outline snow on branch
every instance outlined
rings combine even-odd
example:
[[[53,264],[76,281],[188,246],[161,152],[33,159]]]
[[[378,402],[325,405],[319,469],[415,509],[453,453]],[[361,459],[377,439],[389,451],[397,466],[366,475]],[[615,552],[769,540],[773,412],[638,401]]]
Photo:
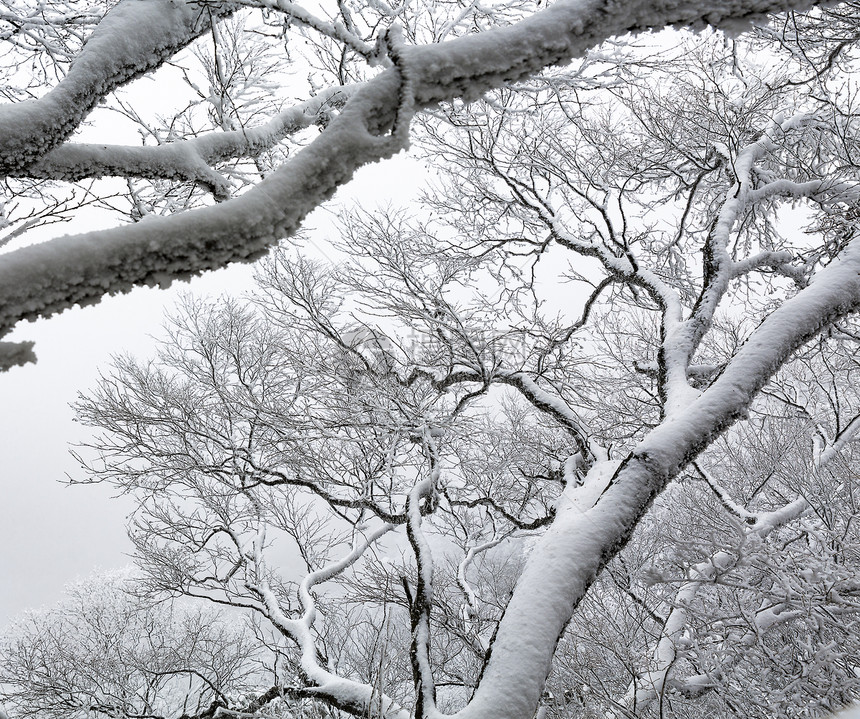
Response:
[[[99,301],[104,294],[129,290],[137,284],[168,286],[173,280],[240,260],[249,261],[261,257],[277,240],[296,231],[302,219],[321,201],[328,198],[362,164],[392,155],[399,147],[368,132],[364,122],[370,108],[385,104],[383,98],[396,98],[398,83],[396,75],[384,75],[356,95],[357,104],[350,103],[325,134],[280,169],[241,196],[215,206],[163,218],[153,218],[131,225],[54,240],[6,254],[0,269],[0,333],[5,333],[19,320],[47,316],[78,303],[83,305]]]
[[[393,529],[395,525],[383,524],[360,539],[356,538],[352,551],[323,568],[307,575],[298,589],[304,612],[299,619],[291,619],[283,612],[277,597],[267,581],[263,580],[253,588],[263,602],[267,616],[280,631],[298,645],[301,653],[300,666],[305,679],[312,685],[301,690],[303,695],[316,698],[345,711],[360,716],[368,716],[374,706],[380,709],[385,719],[408,719],[409,714],[388,697],[380,697],[374,687],[336,675],[321,665],[313,632],[313,625],[317,614],[316,603],[310,591],[314,586],[341,573],[354,564],[381,537]]]
[[[522,372],[509,372],[497,370],[496,374],[500,382],[514,387],[538,409],[551,415],[570,431],[576,442],[579,450],[585,454],[590,448],[588,440],[589,433],[582,421],[566,402],[556,395],[544,390],[530,377]]]
[[[48,316],[77,304],[96,303],[106,294],[128,291],[135,285],[169,285],[172,281],[237,261],[254,261],[279,240],[295,232],[306,215],[348,181],[360,166],[386,158],[403,149],[404,135],[386,138],[403,104],[403,79],[398,66],[388,69],[356,93],[342,113],[315,141],[247,194],[216,206],[109,230],[66,237],[5,255],[0,272],[0,336],[20,320]],[[569,61],[610,36],[669,25],[733,25],[773,11],[810,6],[809,0],[715,0],[704,7],[690,0],[670,5],[654,2],[618,3],[596,0],[592,2],[560,2],[516,24],[434,45],[398,48],[399,66],[409,68],[409,104],[418,110],[459,97],[471,101],[490,89],[525,78],[548,66]],[[9,173],[20,172],[62,142],[103,94],[159,64],[206,29],[210,15],[229,12],[233,5],[206,7],[160,0],[125,0],[106,16],[63,81],[41,100],[0,107],[0,161]],[[142,33],[135,31],[144,18],[150,31]]]
[[[150,146],[107,145],[68,143],[62,145],[26,168],[25,175],[36,178],[73,181],[91,177],[114,176],[148,179],[181,180],[195,182],[209,190],[217,200],[226,200],[230,194],[230,186],[223,176],[211,167],[219,161],[255,155],[274,146],[282,139],[320,121],[329,109],[340,108],[359,86],[330,87],[309,100],[280,112],[265,124],[231,131],[214,131],[191,138]]]
[[[5,174],[16,174],[67,139],[85,117],[105,95],[129,81],[157,67],[209,28],[212,19],[232,12],[236,6],[231,3],[209,6],[165,0],[123,0],[102,19],[63,79],[45,95],[38,99],[0,106],[0,170]]]
[[[410,649],[410,656],[416,688],[415,717],[422,717],[436,710],[435,684],[430,659],[430,616],[433,599],[433,558],[431,549],[422,528],[422,512],[431,512],[437,502],[440,468],[436,445],[429,429],[423,431],[425,450],[430,460],[430,470],[427,476],[417,482],[409,493],[407,501],[407,534],[415,555],[417,566],[417,578],[415,591],[410,600],[410,616],[413,634]]]
[[[288,0],[240,0],[244,5],[274,9],[285,13],[291,21],[315,30],[321,34],[341,42],[359,55],[369,61],[377,59],[377,53],[374,48],[368,45],[341,23],[327,21],[317,17],[298,5]]]
[[[527,716],[537,704],[552,662],[553,650],[573,612],[602,567],[626,544],[638,522],[659,492],[718,435],[744,414],[756,394],[794,351],[834,321],[860,307],[860,245],[855,243],[814,278],[811,284],[766,318],[711,386],[687,406],[652,430],[621,464],[593,507],[583,512],[571,503],[561,504],[555,521],[534,547],[500,623],[482,679],[469,705],[456,715],[459,719]],[[518,680],[515,693],[510,690],[515,676],[535,678],[527,683]]]
[[[700,464],[694,461],[691,464],[708,485],[724,507],[727,510],[738,518],[750,524],[755,524],[758,518],[757,514],[750,511],[733,499],[722,485],[713,477],[709,471],[700,466]]]
[[[504,534],[469,548],[463,559],[459,563],[457,569],[457,582],[463,594],[465,602],[463,609],[464,617],[468,620],[478,616],[479,612],[478,607],[477,595],[467,579],[466,571],[473,562],[476,556],[497,546],[508,538],[512,534]]]
[[[674,596],[653,656],[655,668],[645,673],[638,682],[632,683],[625,698],[625,704],[641,709],[658,700],[669,683],[671,671],[677,658],[678,648],[688,626],[688,607],[693,606],[696,597],[703,584],[717,581],[719,576],[733,568],[739,559],[726,550],[718,550],[703,560],[691,566],[687,572],[687,579],[680,586]],[[761,512],[752,512],[730,498],[725,490],[694,461],[694,467],[709,485],[728,511],[746,522],[743,532],[745,537],[754,536],[762,540],[778,528],[801,516],[810,506],[802,496],[774,510]],[[708,687],[699,686],[699,677],[692,677],[692,684],[698,691],[705,691]],[[786,612],[779,615],[779,621],[787,621],[792,613]],[[756,615],[757,625],[764,629],[763,618]],[[679,680],[678,684],[684,692],[687,680]]]
[[[831,443],[824,447],[816,445],[813,459],[816,469],[823,468],[832,461],[845,447],[850,442],[855,439],[860,429],[860,415],[857,415],[840,431]]]

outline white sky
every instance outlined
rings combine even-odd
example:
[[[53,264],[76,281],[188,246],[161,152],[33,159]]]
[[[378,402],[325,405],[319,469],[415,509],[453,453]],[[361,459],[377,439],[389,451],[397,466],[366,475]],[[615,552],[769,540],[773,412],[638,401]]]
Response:
[[[98,485],[66,487],[66,474],[80,477],[68,445],[86,436],[86,429],[75,424],[69,405],[79,393],[94,387],[100,368],[106,368],[112,354],[127,351],[144,357],[151,352],[153,336],[159,335],[164,311],[169,309],[180,291],[213,294],[244,291],[253,287],[251,265],[238,265],[197,278],[190,283],[176,283],[167,291],[142,288],[89,308],[71,310],[50,319],[20,325],[4,340],[35,340],[38,363],[0,373],[0,597],[0,632],[12,616],[27,608],[53,604],[61,597],[64,585],[99,568],[106,569],[127,565],[131,546],[124,531],[125,517],[133,507],[128,498],[113,498],[110,487]],[[337,194],[336,201],[366,203],[367,207],[407,201],[416,195],[424,176],[422,165],[402,155],[387,162],[364,168],[352,183]],[[305,225],[331,228],[330,214],[318,209]]]

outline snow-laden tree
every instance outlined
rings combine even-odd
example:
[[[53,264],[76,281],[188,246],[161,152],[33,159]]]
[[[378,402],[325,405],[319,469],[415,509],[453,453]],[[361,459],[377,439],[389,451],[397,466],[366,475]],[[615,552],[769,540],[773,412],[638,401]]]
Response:
[[[336,249],[344,263],[326,266],[285,248],[260,269],[260,291],[249,301],[188,302],[154,362],[125,358],[78,407],[79,417],[101,431],[80,454],[93,480],[110,481],[139,499],[131,530],[150,591],[194,596],[247,609],[278,656],[282,691],[355,716],[530,717],[540,713],[688,716],[723,711],[755,715],[766,700],[798,713],[834,708],[857,696],[851,654],[827,645],[852,634],[856,521],[850,501],[828,517],[826,498],[851,494],[852,395],[836,388],[829,413],[814,405],[820,370],[774,378],[796,353],[822,341],[822,363],[851,354],[852,314],[860,301],[860,248],[854,242],[858,176],[855,98],[847,77],[856,64],[857,9],[850,5],[779,18],[742,40],[712,34],[656,44],[609,41],[573,67],[513,86],[542,68],[578,56],[615,33],[670,23],[743,21],[772,7],[765,3],[559,3],[535,13],[526,5],[427,8],[338,5],[337,18],[318,19],[294,4],[270,3],[264,18],[245,18],[234,6],[123,0],[101,19],[69,12],[51,24],[58,34],[15,37],[26,63],[39,56],[63,79],[44,97],[7,106],[1,156],[21,198],[37,200],[45,180],[117,175],[135,178],[126,192],[133,224],[9,252],[0,266],[1,326],[144,282],[156,283],[263,252],[364,163],[395,153],[413,138],[443,170],[442,186],[426,198],[427,213],[359,212],[344,218]],[[212,47],[195,46],[207,87],[188,71],[195,106],[160,125],[115,102],[151,140],[132,148],[74,144],[67,138],[100,97],[206,34]],[[260,126],[248,117],[272,112],[272,93],[260,91],[274,56],[247,42],[247,33],[289,38],[295,24],[306,34],[313,84],[334,74],[339,82]],[[325,130],[298,153],[277,146],[283,138],[316,122]],[[809,439],[802,450],[769,458],[780,430]],[[791,478],[757,469],[778,460],[804,466]],[[78,25],[99,22],[81,51]],[[192,133],[201,111],[212,131]],[[57,208],[22,220],[56,218],[65,210]],[[384,68],[370,81],[365,66]]]
[[[24,717],[211,717],[220,706],[251,704],[246,694],[268,678],[270,687],[273,679],[261,670],[262,649],[240,622],[211,607],[185,604],[150,603],[135,593],[135,579],[126,571],[95,576],[68,586],[65,599],[52,609],[30,610],[12,622],[0,639],[0,696],[13,716]]]
[[[780,322],[795,325],[804,313],[791,309],[823,288],[819,266],[834,270],[855,229],[845,222],[856,202],[854,98],[847,82],[857,30],[856,7],[842,6],[835,12],[772,25],[746,43],[702,38],[671,47],[655,43],[631,53],[629,43],[604,46],[574,72],[556,73],[481,105],[455,108],[425,124],[434,152],[443,147],[450,177],[428,201],[445,229],[434,233],[468,257],[478,258],[497,282],[497,293],[468,313],[485,327],[460,319],[461,336],[487,336],[520,338],[519,356],[483,357],[478,376],[500,383],[512,367],[549,393],[534,406],[569,407],[590,441],[598,443],[620,461],[601,484],[599,458],[586,456],[594,508],[571,522],[570,547],[582,548],[570,571],[580,568],[590,542],[627,509],[648,507],[644,478],[650,476],[656,488],[686,465],[699,486],[673,485],[635,535],[618,532],[614,541],[633,539],[574,618],[564,664],[550,702],[558,711],[648,715],[724,713],[802,715],[838,706],[856,695],[856,539],[850,463],[833,464],[856,434],[857,403],[850,390],[855,331],[838,323],[821,342],[821,356],[775,381],[782,390],[765,389],[769,409],[748,401],[788,355],[772,331]],[[730,405],[745,406],[729,422],[762,412],[762,426],[733,430],[726,460],[712,465],[718,448],[691,464]],[[537,586],[551,574],[549,562],[528,578]],[[551,277],[566,283],[567,297],[547,288]],[[724,582],[736,589],[730,594],[701,587]],[[777,426],[776,399],[791,409]],[[516,591],[498,630],[501,636],[516,600]],[[618,549],[605,540],[597,545],[608,555]],[[385,238],[390,245],[403,229],[395,228]],[[665,462],[686,443],[674,466]]]
[[[427,199],[425,219],[394,210],[346,215],[333,247],[342,264],[319,263],[284,249],[260,267],[258,292],[246,301],[186,302],[154,362],[122,358],[93,394],[78,403],[79,418],[102,431],[81,453],[92,481],[108,481],[139,498],[131,532],[151,589],[243,606],[281,632],[292,675],[282,677],[290,691],[355,714],[438,716],[603,716],[808,715],[837,708],[857,698],[857,529],[851,461],[860,405],[853,389],[857,333],[844,304],[822,317],[822,308],[858,280],[846,265],[853,229],[843,221],[857,201],[853,98],[838,76],[854,61],[850,42],[815,35],[817,16],[781,32],[787,50],[758,54],[775,26],[744,43],[691,35],[657,46],[606,45],[576,68],[429,118],[423,125],[426,146],[444,154],[445,180]],[[851,30],[854,17],[845,9],[838,20]]]
[[[196,597],[243,608],[281,635],[280,691],[358,714],[399,716],[416,705],[416,687],[433,682],[432,700],[440,712],[465,711],[498,642],[499,622],[511,597],[541,588],[516,583],[550,523],[573,511],[593,529],[586,510],[622,465],[625,449],[650,428],[627,418],[629,402],[643,398],[654,377],[631,351],[631,335],[641,347],[654,325],[625,323],[617,335],[597,322],[594,343],[578,358],[547,360],[543,376],[523,368],[537,356],[521,331],[474,324],[484,317],[440,289],[462,292],[481,265],[455,261],[414,228],[356,218],[345,234],[358,256],[359,243],[390,247],[385,266],[329,268],[280,254],[260,270],[260,292],[248,300],[188,301],[175,317],[155,360],[119,359],[98,390],[78,403],[79,418],[101,432],[81,453],[90,477],[134,494],[140,504],[130,528],[148,592]],[[742,706],[746,716],[810,716],[858,697],[858,537],[852,442],[857,431],[856,340],[846,325],[836,337],[811,345],[772,382],[748,415],[666,489],[575,613],[555,652],[541,711],[547,716],[730,716]],[[587,384],[620,390],[576,405],[608,425],[580,442],[586,416],[575,416],[549,380],[553,371],[578,365],[577,388],[586,398]],[[712,331],[714,356],[732,357],[744,324],[725,321]],[[507,671],[517,691],[540,684],[514,653]],[[510,639],[516,650],[527,647],[542,615],[535,610]],[[387,305],[392,318],[383,325],[355,323],[356,308],[374,303],[377,317]],[[516,697],[506,688],[494,688],[506,705]],[[473,376],[480,366],[488,373],[486,385]],[[608,380],[605,367],[627,374]],[[614,311],[632,310],[616,297]]]

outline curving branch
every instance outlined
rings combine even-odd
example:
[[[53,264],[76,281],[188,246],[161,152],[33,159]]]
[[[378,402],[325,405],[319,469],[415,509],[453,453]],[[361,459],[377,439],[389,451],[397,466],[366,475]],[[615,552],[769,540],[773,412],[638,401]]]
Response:
[[[510,537],[513,533],[507,533],[484,542],[470,547],[457,567],[457,582],[464,597],[465,603],[463,609],[464,618],[470,620],[479,617],[477,597],[467,578],[466,571],[473,562],[476,556],[497,546]]]
[[[303,609],[301,617],[294,619],[288,618],[281,609],[277,598],[265,579],[253,588],[263,602],[267,616],[282,634],[296,643],[301,653],[300,660],[301,670],[309,686],[303,690],[303,695],[319,699],[339,709],[358,716],[368,716],[375,708],[380,710],[384,719],[408,719],[409,714],[388,697],[381,697],[372,686],[338,676],[319,664],[319,657],[312,630],[317,614],[316,603],[311,593],[314,586],[340,574],[355,563],[380,537],[394,529],[394,525],[383,524],[362,539],[356,541],[352,550],[342,558],[306,576],[300,585],[299,596]]]
[[[7,254],[0,269],[0,337],[20,320],[48,316],[75,305],[98,302],[105,294],[128,291],[136,285],[168,285],[174,280],[234,262],[256,260],[280,239],[295,232],[306,215],[347,182],[361,165],[385,159],[404,148],[405,136],[387,137],[403,102],[401,72],[396,66],[385,71],[355,94],[344,110],[315,141],[246,194],[218,205],[119,228],[67,237]],[[714,0],[705,11],[693,0],[669,4],[642,0],[622,5],[604,0],[561,2],[513,25],[436,45],[398,49],[400,68],[409,68],[410,105],[417,111],[457,97],[470,101],[489,90],[524,78],[548,66],[566,62],[610,36],[668,25],[734,24],[746,22],[765,13],[810,5],[809,0]],[[0,108],[0,162],[10,174],[22,170],[62,142],[104,93],[157,65],[206,29],[209,14],[228,13],[233,5],[201,9],[197,4],[181,4],[167,0],[125,0],[106,17],[62,83],[40,100]],[[154,31],[138,34],[133,29],[144,12]]]
[[[485,506],[490,508],[517,529],[526,531],[535,530],[548,525],[552,522],[555,517],[555,512],[553,511],[546,515],[529,521],[523,520],[506,511],[496,500],[489,496],[480,497],[469,500],[460,500],[452,499],[446,495],[451,506],[457,506],[469,508],[474,508],[478,506]]]
[[[532,715],[538,705],[545,678],[549,673],[554,647],[576,607],[599,572],[628,541],[636,525],[659,492],[718,435],[743,415],[755,395],[793,352],[834,321],[860,308],[860,245],[855,243],[816,276],[810,285],[766,318],[711,386],[685,408],[650,432],[621,464],[593,507],[584,511],[561,503],[557,518],[535,546],[500,623],[487,666],[470,704],[455,715],[460,719],[495,717],[502,719]],[[513,665],[517,667],[516,693],[510,692]]]
[[[315,494],[333,507],[348,509],[369,510],[388,524],[401,524],[407,521],[408,512],[396,513],[385,510],[376,503],[364,497],[354,499],[336,496],[323,489],[317,482],[296,476],[291,477],[281,471],[260,466],[254,463],[250,457],[243,456],[242,460],[254,471],[255,475],[247,488],[252,488],[257,485],[270,486],[289,485],[302,487]]]
[[[410,620],[412,632],[412,640],[410,646],[410,658],[416,690],[415,719],[422,719],[436,712],[436,692],[430,657],[430,617],[433,600],[433,561],[432,552],[422,528],[422,512],[431,510],[435,506],[441,469],[435,443],[430,430],[425,428],[423,435],[423,442],[430,461],[430,470],[427,476],[416,483],[407,497],[407,535],[416,559],[417,569],[417,578],[415,591],[410,602]]]

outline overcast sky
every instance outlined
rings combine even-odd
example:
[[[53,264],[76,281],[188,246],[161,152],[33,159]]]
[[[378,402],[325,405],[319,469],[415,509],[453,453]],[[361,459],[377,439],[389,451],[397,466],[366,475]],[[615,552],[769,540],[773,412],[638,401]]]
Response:
[[[108,486],[64,486],[66,473],[80,476],[68,451],[68,443],[84,438],[86,430],[73,424],[69,404],[79,392],[94,386],[100,368],[107,365],[111,354],[125,350],[144,355],[151,351],[151,336],[159,333],[163,313],[180,289],[189,290],[188,283],[167,292],[142,289],[85,310],[76,309],[54,318],[18,327],[13,338],[35,340],[38,363],[0,374],[0,394],[3,410],[0,420],[0,481],[2,488],[0,519],[4,542],[0,543],[0,625],[23,608],[56,602],[64,584],[95,569],[123,566],[130,546],[124,531],[124,517],[132,508],[128,499],[112,499]],[[243,266],[208,275],[190,286],[201,292],[218,292],[231,287],[238,291],[250,286],[250,268]]]
[[[125,518],[133,506],[128,498],[112,498],[109,486],[66,486],[66,475],[81,476],[69,452],[69,444],[86,437],[86,429],[74,424],[69,406],[79,392],[92,388],[113,354],[125,351],[144,357],[152,353],[152,336],[159,335],[164,312],[171,307],[179,292],[192,291],[207,294],[240,293],[253,287],[251,266],[241,265],[208,274],[189,283],[176,283],[168,292],[143,288],[83,310],[77,308],[47,320],[19,325],[8,340],[35,340],[38,363],[0,373],[0,534],[0,630],[11,617],[27,608],[53,604],[61,597],[64,585],[99,568],[106,569],[127,565],[130,545],[124,530]],[[338,194],[336,200],[347,203],[357,201],[367,206],[405,202],[416,196],[423,174],[420,164],[402,157],[363,169],[352,183]],[[323,234],[331,231],[330,213],[318,210],[308,221]]]

